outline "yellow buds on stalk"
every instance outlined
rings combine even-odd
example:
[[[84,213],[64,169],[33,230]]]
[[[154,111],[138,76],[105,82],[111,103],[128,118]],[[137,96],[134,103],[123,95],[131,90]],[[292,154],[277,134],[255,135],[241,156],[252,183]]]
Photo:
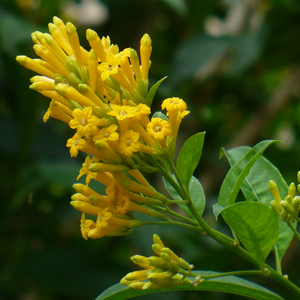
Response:
[[[109,37],[100,38],[95,31],[88,29],[85,35],[91,47],[89,51],[81,47],[76,27],[70,21],[66,24],[55,16],[49,26],[49,34],[36,31],[31,36],[34,44],[33,49],[40,59],[33,59],[20,55],[16,59],[19,64],[39,74],[31,79],[30,88],[51,99],[50,105],[42,120],[46,122],[50,116],[68,124],[70,128],[75,130],[73,137],[69,138],[66,144],[72,157],[77,157],[80,151],[88,154],[81,168],[77,179],[84,175],[86,186],[78,184],[73,186],[77,192],[72,198],[71,205],[82,213],[81,224],[82,235],[85,239],[128,234],[135,227],[145,225],[140,221],[134,220],[134,211],[158,218],[165,217],[160,211],[164,210],[168,199],[151,187],[140,171],[153,172],[158,170],[157,164],[162,164],[162,161],[173,157],[178,129],[183,117],[189,113],[184,100],[177,98],[167,98],[162,105],[162,109],[166,109],[169,119],[150,118],[153,94],[148,92],[148,75],[151,62],[152,42],[148,34],[144,34],[140,42],[140,57],[134,49],[128,48],[120,51],[118,46],[112,44]],[[102,195],[87,187],[92,179],[106,185],[106,194]],[[178,265],[183,264],[172,254],[165,252],[165,256],[169,254]],[[93,220],[85,219],[85,213],[94,216]],[[156,165],[149,158],[156,160]]]
[[[272,208],[276,215],[280,217],[282,221],[284,221],[288,222],[293,220],[298,217],[300,210],[300,197],[296,195],[296,187],[294,183],[291,183],[288,189],[288,194],[283,201],[282,199],[281,201],[281,196],[280,196],[278,188],[275,182],[271,180],[270,183],[270,189],[274,198],[274,200],[272,200],[270,204]],[[300,181],[300,172],[298,172],[297,178],[299,183]],[[299,187],[300,185],[298,183],[298,190],[299,192]]]
[[[192,273],[193,265],[189,265],[186,261],[179,257],[169,248],[165,247],[158,235],[154,234],[153,237],[153,244],[152,248],[158,256],[154,256],[146,257],[138,255],[132,256],[131,259],[133,263],[145,269],[145,270],[132,272],[126,275],[119,283],[126,285],[131,288],[140,290],[155,289],[166,288],[187,283],[197,286],[200,281],[200,277]],[[195,279],[193,282],[187,277],[194,277]]]

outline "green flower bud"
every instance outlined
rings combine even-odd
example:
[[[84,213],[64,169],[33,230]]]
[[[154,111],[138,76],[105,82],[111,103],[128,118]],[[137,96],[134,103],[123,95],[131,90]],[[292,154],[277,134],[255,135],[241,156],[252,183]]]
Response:
[[[171,271],[167,271],[165,272],[157,273],[157,272],[150,274],[148,277],[149,280],[154,283],[167,284],[169,283],[172,276],[174,276],[174,273],[170,272]]]
[[[284,201],[290,204],[292,204],[292,198],[289,194],[288,196],[286,196]]]
[[[287,221],[289,216],[287,211],[284,209],[281,211],[280,217],[282,221]]]
[[[270,205],[274,212],[279,218],[280,216],[280,214],[281,210],[278,203],[274,200],[273,199],[270,203]]]
[[[129,288],[137,290],[143,290],[146,283],[144,282],[132,282],[134,283],[130,283],[128,286]],[[123,284],[125,283],[120,282]]]
[[[281,203],[284,210],[286,211],[293,216],[295,215],[295,212],[292,206],[286,201],[282,201],[282,203]]]
[[[166,264],[161,257],[154,256],[150,256],[148,259],[149,265],[156,268],[163,266],[161,265],[166,265]]]

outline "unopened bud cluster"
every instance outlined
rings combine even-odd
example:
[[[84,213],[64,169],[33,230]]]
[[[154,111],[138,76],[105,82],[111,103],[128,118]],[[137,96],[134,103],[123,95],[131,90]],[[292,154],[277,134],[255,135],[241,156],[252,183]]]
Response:
[[[183,259],[178,257],[171,249],[165,247],[158,235],[154,234],[153,237],[153,242],[152,249],[158,256],[145,257],[140,255],[131,256],[131,260],[135,263],[146,270],[137,271],[129,273],[121,280],[121,284],[127,285],[131,288],[141,290],[166,288],[187,283],[196,286],[200,283],[200,276],[190,273],[194,266],[188,263]],[[186,276],[192,277],[196,277],[193,282]]]
[[[279,192],[278,187],[275,182],[271,180],[270,183],[270,189],[274,198],[274,200],[272,200],[270,204],[274,212],[280,217],[282,221],[286,221],[287,222],[293,220],[297,217],[298,217],[300,208],[300,196],[296,196],[296,187],[294,183],[291,183],[288,189],[288,195],[284,198],[286,199],[282,200]],[[300,170],[297,175],[298,184],[299,183],[300,181]],[[298,192],[300,192],[300,184],[297,187]]]

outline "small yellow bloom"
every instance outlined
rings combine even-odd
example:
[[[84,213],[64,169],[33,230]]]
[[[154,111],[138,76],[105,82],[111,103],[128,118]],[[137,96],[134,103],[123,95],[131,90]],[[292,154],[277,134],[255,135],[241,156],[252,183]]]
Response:
[[[161,104],[162,109],[165,109],[169,112],[174,111],[174,110],[182,112],[187,109],[187,105],[186,104],[182,99],[175,97],[171,98],[168,98],[163,101],[162,106]]]
[[[106,58],[106,62],[102,62],[99,66],[98,69],[102,72],[101,75],[101,79],[104,81],[111,75],[118,73],[119,69],[119,66],[122,59],[122,56],[118,55],[119,54],[115,55],[111,53],[109,53]]]
[[[162,140],[166,137],[164,136],[168,136],[171,134],[171,130],[170,126],[168,122],[159,118],[152,118],[150,123],[147,124],[147,131],[150,136],[157,140]]]
[[[95,179],[97,177],[97,173],[95,172],[90,172],[89,170],[89,166],[93,163],[99,160],[95,157],[94,156],[91,160],[90,156],[87,156],[84,163],[82,164],[82,168],[80,170],[79,174],[77,178],[77,180],[84,175],[87,175],[86,180],[86,184],[90,184],[89,183],[92,178]]]
[[[91,229],[96,228],[95,222],[91,220],[87,219],[86,221],[85,217],[85,213],[82,213],[81,219],[81,223],[80,227],[82,235],[82,237],[86,240],[88,240],[88,234]]]
[[[123,154],[128,157],[131,157],[133,153],[139,151],[140,149],[140,143],[138,142],[139,138],[139,133],[135,132],[132,130],[127,130],[125,134],[120,138],[120,143],[119,150],[121,154]]]
[[[92,108],[90,107],[85,107],[82,111],[79,109],[74,109],[73,114],[74,119],[70,121],[69,126],[73,129],[77,129],[78,134],[82,136],[88,135],[92,135],[94,134],[96,130],[95,128],[98,124],[99,123],[99,119],[95,116],[92,115]]]
[[[112,104],[111,107],[113,110],[107,113],[108,115],[116,117],[117,119],[121,121],[127,118],[130,118],[134,116],[136,112],[135,108],[133,107],[127,106],[125,105],[121,106]]]
[[[68,139],[66,147],[70,147],[70,151],[71,157],[76,157],[78,154],[78,150],[81,150],[85,148],[86,146],[86,141],[83,139],[81,137],[78,133],[75,133],[75,134],[72,138]]]
[[[107,222],[112,216],[112,214],[108,211],[109,209],[108,207],[104,209],[102,209],[98,212],[98,216],[96,224],[97,228],[100,227],[101,229],[109,226]]]
[[[119,135],[116,131],[118,128],[119,127],[115,124],[113,124],[108,127],[103,128],[94,136],[93,140],[96,141],[101,140],[114,142],[119,140]]]

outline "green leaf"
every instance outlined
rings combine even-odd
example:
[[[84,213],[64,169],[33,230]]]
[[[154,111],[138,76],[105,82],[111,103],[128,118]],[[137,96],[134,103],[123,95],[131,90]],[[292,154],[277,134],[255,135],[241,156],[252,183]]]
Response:
[[[265,204],[269,206],[273,198],[269,188],[269,181],[274,180],[278,187],[282,200],[288,193],[288,186],[285,181],[280,172],[270,161],[263,157],[260,157],[255,163],[243,183],[241,188],[245,197],[249,201],[257,201]],[[279,237],[275,247],[280,259],[280,261],[287,250],[294,235],[292,231],[285,222],[282,222],[278,217],[279,227]],[[224,152],[232,167],[235,163],[240,159],[250,150],[250,147],[238,147]]]
[[[236,203],[224,209],[221,214],[226,223],[231,227],[247,250],[256,258],[261,268],[263,268],[265,260],[273,248],[278,239],[279,229],[278,218],[274,213],[272,209],[266,205],[258,202],[252,202],[248,201],[246,202],[242,202]]]
[[[257,159],[261,157],[263,153],[269,146],[278,141],[271,140],[267,140],[259,143],[251,149],[239,160],[233,165],[227,174],[222,184],[219,195],[218,202],[222,206],[226,207],[232,204],[236,201],[236,198],[241,187],[243,183],[251,168]],[[225,152],[224,148],[222,152]]]
[[[189,284],[185,284],[166,289],[134,290],[130,289],[126,286],[119,284],[117,284],[109,288],[96,298],[96,300],[122,300],[134,298],[134,297],[163,292],[188,290],[195,291],[202,291],[221,292],[235,294],[259,300],[284,300],[281,297],[265,288],[244,279],[234,276],[228,276],[224,277],[220,277],[212,279],[209,279],[203,282],[196,287]],[[192,272],[200,275],[209,275],[218,274],[220,273],[208,271],[194,271]]]
[[[168,121],[168,117],[160,111],[156,111],[153,115],[152,118],[159,118],[163,120]]]
[[[198,179],[193,176],[192,177],[189,186],[190,197],[195,208],[199,214],[200,215],[202,215],[204,211],[206,202],[204,191],[201,184]],[[168,192],[174,200],[185,200],[187,199],[182,199],[180,196],[170,183],[164,179],[164,183],[166,188]],[[186,204],[178,204],[183,211],[191,218],[195,220],[194,216],[192,214]],[[176,182],[176,179],[174,175],[173,177]]]
[[[178,175],[183,185],[187,188],[191,178],[199,162],[201,157],[204,140],[205,132],[201,132],[192,136],[186,141],[181,150],[178,156],[176,166]]]
[[[153,99],[155,95],[157,90],[160,85],[167,77],[167,76],[161,79],[151,87],[146,97],[145,104],[149,107],[151,107]]]

